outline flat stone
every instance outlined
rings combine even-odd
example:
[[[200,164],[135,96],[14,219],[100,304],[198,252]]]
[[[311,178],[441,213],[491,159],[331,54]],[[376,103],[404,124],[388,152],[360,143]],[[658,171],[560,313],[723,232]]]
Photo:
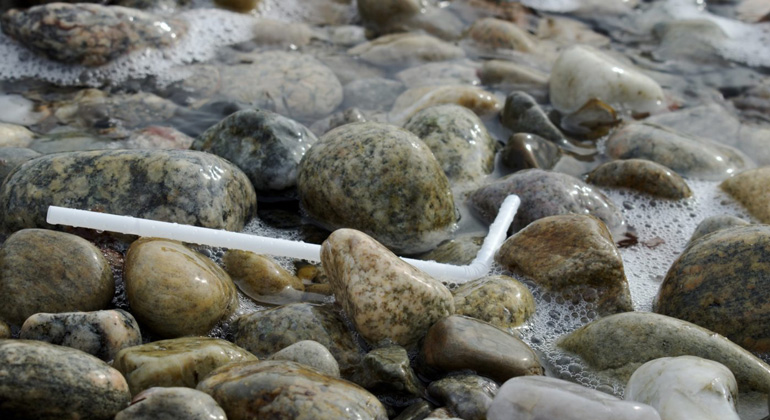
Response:
[[[33,150],[21,147],[0,147],[0,183],[18,166],[32,159],[40,156],[41,154]]]
[[[466,56],[464,51],[459,47],[429,35],[417,33],[399,33],[382,36],[372,41],[359,45],[348,50],[349,54],[369,63],[381,66],[392,66],[403,67],[430,62],[451,60]]]
[[[279,294],[288,288],[299,291],[304,291],[305,287],[300,279],[289,272],[281,266],[273,259],[267,256],[256,254],[252,252],[230,249],[225,254],[223,259],[225,269],[239,289],[248,296],[258,301],[265,296],[269,296]]]
[[[420,396],[423,391],[422,385],[411,366],[409,357],[405,348],[394,345],[373,349],[362,360],[362,377],[356,381],[364,387],[375,392],[407,394],[413,396]]]
[[[339,365],[329,350],[321,344],[312,340],[304,340],[293,344],[271,355],[268,360],[285,360],[292,361],[309,366],[324,374],[334,377],[340,377]]]
[[[460,418],[467,420],[486,420],[487,411],[499,389],[498,385],[492,380],[476,375],[465,374],[449,376],[431,383],[427,389],[430,396],[442,403]]]
[[[644,192],[659,197],[671,199],[682,199],[692,196],[692,192],[684,179],[675,172],[664,166],[654,162],[642,159],[628,159],[608,162],[599,166],[589,173],[585,181],[591,184],[612,187],[625,187]]]
[[[39,229],[26,229],[16,232],[7,239],[0,250],[0,296],[3,296],[3,303],[0,307],[0,318],[12,325],[20,325],[31,315],[42,312],[92,311],[107,308],[115,293],[115,283],[110,266],[98,248],[83,238],[66,233]]]
[[[257,360],[255,356],[246,350],[222,339],[202,337],[187,337],[158,341],[124,349],[116,356],[113,366],[124,375],[132,394],[136,395],[145,390],[155,387],[182,387],[193,388],[212,371],[222,366],[233,363]]]
[[[503,329],[516,327],[521,325],[529,319],[535,312],[535,301],[533,295],[526,286],[514,278],[503,275],[495,275],[481,278],[465,283],[453,291],[456,314],[463,315],[481,320]]]
[[[501,115],[501,121],[503,125],[511,130],[515,133],[529,133],[537,135],[558,144],[566,143],[564,136],[561,132],[551,121],[532,96],[524,92],[516,91],[508,95],[503,109]]]
[[[741,226],[746,226],[750,224],[749,222],[735,216],[727,215],[721,215],[717,216],[711,216],[701,221],[698,225],[690,238],[690,243],[708,234],[724,229]]]
[[[482,18],[475,21],[468,30],[467,37],[471,39],[478,45],[484,48],[494,50],[502,49],[507,50],[512,50],[524,52],[532,52],[537,48],[534,38],[525,30],[520,28],[514,23],[504,20],[493,18]]]
[[[226,420],[226,415],[213,398],[207,394],[193,389],[181,387],[154,387],[137,394],[133,399],[130,406],[121,411],[115,416],[115,420],[176,419],[203,420]]]
[[[770,223],[770,195],[767,191],[767,183],[770,178],[770,167],[762,167],[756,169],[745,171],[725,180],[720,184],[720,188],[729,194],[746,208],[750,214],[758,219],[763,223]]]
[[[548,170],[553,168],[561,158],[563,154],[561,149],[558,145],[539,136],[534,134],[524,133],[516,133],[509,138],[505,146],[501,152],[501,162],[507,167],[515,172],[526,169],[539,169]]]
[[[466,107],[482,118],[493,117],[503,108],[503,104],[496,94],[476,86],[464,85],[443,85],[441,86],[424,86],[408,89],[397,98],[388,116],[389,121],[400,126],[404,124],[419,111],[433,106],[445,104],[454,104]]]

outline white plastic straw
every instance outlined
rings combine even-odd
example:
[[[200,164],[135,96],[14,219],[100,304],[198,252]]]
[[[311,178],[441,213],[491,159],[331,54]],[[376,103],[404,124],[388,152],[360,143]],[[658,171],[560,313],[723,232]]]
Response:
[[[274,238],[151,220],[54,206],[48,206],[47,223],[92,229],[148,237],[155,237],[218,247],[238,249],[263,254],[315,261],[320,261],[320,246],[303,242]],[[502,204],[497,217],[490,227],[481,249],[472,263],[465,266],[458,266],[429,261],[402,258],[403,260],[437,278],[444,280],[468,281],[486,275],[490,270],[494,254],[506,237],[508,229],[520,205],[520,198],[515,195],[509,195]]]

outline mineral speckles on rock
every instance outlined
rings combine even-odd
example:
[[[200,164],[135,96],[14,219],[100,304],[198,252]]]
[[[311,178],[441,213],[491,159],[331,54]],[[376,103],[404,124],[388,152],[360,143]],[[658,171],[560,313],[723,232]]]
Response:
[[[82,64],[88,66],[100,66],[130,52],[144,48],[161,48],[174,45],[186,32],[186,23],[177,19],[161,17],[129,8],[114,6],[105,6],[94,4],[77,4],[55,3],[33,7],[25,11],[11,10],[5,13],[0,20],[4,32],[34,51],[51,59],[68,63]]]
[[[463,315],[482,320],[500,328],[509,328],[519,326],[529,319],[535,312],[535,301],[533,295],[525,285],[512,277],[501,275],[496,275],[473,280],[458,287],[454,292],[455,311],[459,315]]]
[[[180,387],[154,387],[146,390],[136,395],[129,406],[115,416],[115,420],[144,420],[151,419],[164,420],[175,419],[198,420],[226,420],[226,415],[220,406],[207,394],[193,389]]]

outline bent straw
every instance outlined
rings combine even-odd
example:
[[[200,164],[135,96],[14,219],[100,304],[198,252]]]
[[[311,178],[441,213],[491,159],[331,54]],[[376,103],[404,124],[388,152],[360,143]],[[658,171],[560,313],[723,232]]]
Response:
[[[302,242],[233,232],[152,220],[53,206],[49,206],[47,217],[48,223],[149,237],[155,237],[218,247],[238,249],[263,254],[315,261],[320,261],[320,245]],[[515,195],[509,195],[502,204],[495,220],[489,227],[489,231],[477,256],[468,266],[458,266],[429,261],[401,258],[406,262],[439,279],[465,282],[486,275],[490,270],[494,254],[506,237],[508,229],[520,205],[520,198]]]

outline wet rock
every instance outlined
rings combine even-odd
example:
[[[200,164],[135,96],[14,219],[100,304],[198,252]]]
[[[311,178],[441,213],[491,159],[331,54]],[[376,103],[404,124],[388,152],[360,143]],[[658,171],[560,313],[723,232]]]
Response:
[[[345,47],[349,47],[366,42],[366,30],[364,27],[356,25],[339,25],[341,26],[330,27],[326,28],[328,32],[329,41],[336,45]]]
[[[528,169],[552,169],[562,157],[562,152],[559,146],[535,134],[523,133],[518,133],[511,136],[501,152],[501,162],[510,169],[517,171]]]
[[[304,340],[293,344],[275,353],[269,357],[269,360],[285,360],[295,362],[309,366],[326,375],[339,378],[340,374],[338,363],[328,349],[316,341],[310,340]]]
[[[396,74],[396,78],[401,81],[409,88],[429,86],[454,85],[479,85],[480,81],[477,72],[476,66],[473,62],[467,61],[453,61],[451,62],[438,62],[428,63],[417,66],[410,67]]]
[[[513,224],[514,231],[518,231],[537,219],[549,216],[568,214],[590,214],[602,220],[612,232],[625,225],[620,212],[611,200],[598,191],[576,178],[566,174],[535,169],[530,169],[514,173],[477,190],[470,197],[471,205],[485,221],[492,223],[503,201],[510,194],[518,194],[522,202]]]
[[[727,35],[717,23],[704,19],[683,19],[656,25],[653,32],[661,40],[653,55],[658,61],[673,60],[681,60],[701,65],[708,64],[721,64],[725,61],[721,56],[717,46],[729,39]]]
[[[198,385],[198,389],[211,395],[225,411],[229,420],[249,419],[255,416],[262,418],[297,418],[332,419],[349,418],[386,420],[387,416],[385,409],[376,397],[353,383],[324,375],[312,369],[296,363],[287,361],[267,361],[234,364],[214,371]]]
[[[415,403],[414,403],[402,411],[394,420],[424,420],[431,412],[435,408],[432,404],[424,400],[421,400]]]
[[[529,33],[511,22],[494,18],[482,18],[474,22],[468,31],[467,37],[471,39],[481,47],[492,50],[504,49],[525,52],[531,52],[536,49],[536,43]]]
[[[535,32],[538,39],[551,41],[560,46],[566,47],[578,44],[585,44],[597,47],[605,47],[609,45],[610,41],[609,37],[594,31],[590,25],[582,21],[565,17],[560,17],[549,15],[545,15],[540,20]]]
[[[45,341],[50,343],[78,349],[106,361],[111,361],[121,349],[141,344],[142,339],[138,324],[132,315],[125,311],[119,309],[93,312],[47,313],[38,313],[28,318],[21,327],[20,339]]]
[[[478,87],[466,85],[445,85],[443,86],[423,86],[410,89],[401,94],[396,100],[388,116],[389,120],[397,125],[402,125],[418,112],[429,107],[445,104],[454,104],[466,107],[482,118],[489,117],[498,113],[502,108],[502,103],[499,98],[492,93]]]
[[[239,231],[256,211],[256,195],[247,178],[238,168],[216,156],[199,152],[175,150],[120,150],[112,151],[74,152],[43,156],[29,161],[8,177],[0,190],[0,203],[3,203],[1,226],[4,231],[9,232],[28,227],[46,226],[45,217],[48,206],[55,205],[206,227]]]
[[[624,63],[592,47],[581,45],[577,45],[563,51],[554,65],[550,77],[549,96],[553,105],[558,111],[567,114],[577,111],[590,99],[597,98],[623,113],[627,112],[636,114],[653,113],[665,110],[666,105],[662,89],[656,82],[629,64]]]
[[[249,12],[255,9],[260,2],[260,0],[214,0],[214,3],[219,6],[238,12],[245,13]]]
[[[675,172],[664,166],[654,162],[642,159],[628,159],[608,162],[599,166],[588,174],[586,181],[591,184],[610,187],[626,187],[659,197],[678,200],[692,196],[692,192],[684,179]]]
[[[0,318],[12,325],[20,325],[31,315],[42,312],[92,311],[106,308],[112,299],[115,292],[115,283],[109,263],[103,258],[101,251],[89,242],[77,236],[65,233],[38,229],[26,229],[15,233],[7,239],[0,250],[0,296],[3,296],[3,303],[0,307]]]
[[[729,215],[721,215],[719,216],[712,216],[705,219],[700,222],[693,233],[690,239],[691,243],[700,238],[710,233],[720,230],[734,227],[750,225],[750,223],[740,218]]]
[[[468,420],[486,420],[487,410],[498,391],[499,387],[494,381],[480,376],[467,374],[450,376],[431,383],[428,388],[428,393],[434,398],[447,406],[452,412],[457,414],[460,418]]]
[[[298,291],[305,291],[304,285],[301,280],[282,267],[273,259],[263,255],[259,255],[248,251],[229,249],[224,256],[225,269],[239,289],[248,296],[258,301],[267,296],[280,294],[288,288]]]
[[[0,320],[0,339],[4,339],[11,338],[11,330],[10,326],[6,323],[4,321]]]
[[[142,324],[160,336],[170,338],[191,335],[206,335],[218,322],[232,313],[238,305],[236,288],[229,276],[211,260],[175,241],[152,238],[143,238],[133,242],[126,255],[124,267],[124,277],[127,297],[133,313]]]
[[[458,105],[449,104],[436,106],[424,109],[413,116],[404,127],[419,137],[432,151],[450,181],[454,184],[471,183],[479,181],[494,169],[494,162],[496,143],[487,131],[484,124],[473,112],[466,108]]]
[[[122,147],[125,142],[90,133],[84,129],[75,128],[70,126],[59,126],[35,139],[29,144],[29,148],[41,154],[49,154],[65,152],[116,149]]]
[[[496,85],[509,86],[527,91],[540,90],[545,90],[548,84],[548,75],[536,69],[512,62],[501,60],[490,60],[484,62],[479,71],[479,77],[482,84],[487,85]]]
[[[297,22],[285,22],[269,19],[259,19],[253,30],[254,36],[252,39],[256,44],[264,46],[274,46],[287,47],[293,49],[309,44],[314,36],[313,29],[305,23]]]
[[[40,156],[41,154],[33,150],[19,147],[0,147],[0,183],[18,166],[32,159]]]
[[[132,132],[128,139],[123,143],[122,147],[129,149],[179,149],[184,150],[189,149],[193,143],[194,139],[179,131],[172,127],[158,126],[150,126]]]
[[[692,355],[722,363],[732,371],[743,391],[755,390],[765,393],[770,389],[770,366],[740,346],[713,332],[689,322],[654,313],[628,312],[601,318],[561,338],[558,342],[559,347],[577,354],[594,369],[601,370],[626,382],[633,372],[643,363],[659,358]]]
[[[464,52],[461,48],[429,35],[417,33],[399,33],[397,34],[385,35],[367,43],[351,48],[347,53],[366,62],[380,66],[405,67],[430,62],[451,60],[464,57]]]
[[[435,420],[440,419],[457,420],[461,420],[452,413],[450,409],[446,407],[441,407],[431,411],[428,415],[424,420]]]
[[[42,419],[85,418],[97,420],[108,420],[129,403],[130,395],[126,382],[120,373],[101,360],[78,350],[37,341],[21,340],[0,340],[0,364],[4,373],[0,376],[0,413],[5,418],[29,418]]]
[[[745,171],[725,180],[720,184],[720,188],[729,194],[746,208],[750,214],[763,223],[770,223],[770,197],[767,193],[767,183],[770,178],[770,167],[762,167],[756,169]]]
[[[317,140],[314,134],[304,126],[295,121],[270,111],[255,109],[246,109],[230,115],[200,135],[192,145],[192,149],[211,153],[222,157],[238,166],[248,177],[256,191],[278,191],[295,186],[299,163],[304,155]]]
[[[475,259],[483,243],[484,237],[472,236],[464,235],[466,236],[459,236],[454,239],[443,243],[434,249],[426,253],[419,255],[415,258],[431,261],[456,265],[468,265]]]
[[[158,341],[124,349],[116,356],[113,366],[124,375],[133,396],[153,387],[184,387],[193,388],[212,371],[227,364],[256,360],[256,357],[247,351],[225,340],[205,337],[189,337]]]
[[[317,121],[310,126],[311,131],[318,136],[320,136],[335,128],[348,124],[359,122],[367,122],[367,117],[358,108],[349,108],[345,110],[337,112],[326,118]]]
[[[392,345],[371,350],[362,360],[362,376],[357,382],[369,390],[388,393],[403,393],[418,396],[422,393],[422,385],[410,365],[410,360],[406,350],[400,346]]]
[[[362,19],[368,24],[378,27],[388,26],[393,20],[402,19],[420,13],[421,9],[425,6],[423,1],[417,0],[362,0],[356,3],[358,10]]]
[[[564,136],[556,126],[552,123],[533,97],[524,92],[518,91],[510,94],[506,99],[505,105],[501,114],[501,121],[503,125],[511,130],[515,133],[529,133],[537,135],[558,144],[565,142]]]
[[[463,284],[454,291],[455,312],[459,315],[463,315],[481,320],[500,328],[505,329],[519,326],[525,322],[535,313],[535,301],[533,295],[526,286],[512,277],[501,275],[494,275],[481,278]]]
[[[609,134],[611,129],[621,123],[622,119],[618,118],[616,111],[610,106],[598,99],[595,98],[588,101],[585,105],[575,112],[565,116],[561,119],[560,124],[561,128],[570,133],[588,140],[596,140]]]
[[[366,78],[352,81],[344,86],[343,90],[344,94],[344,107],[348,108],[353,107],[357,107],[367,110],[376,110],[380,111],[389,110],[399,95],[404,91],[404,87],[402,83],[393,80],[382,78]]]
[[[512,420],[522,418],[537,420],[561,419],[565,420],[600,419],[631,420],[660,420],[661,418],[655,409],[645,404],[629,401],[624,401],[611,395],[560,379],[547,377],[517,377],[503,384],[492,403],[487,414],[488,420]]]
[[[34,134],[24,126],[1,122],[0,123],[0,147],[12,147],[27,148],[34,137]]]
[[[193,389],[181,387],[154,387],[146,390],[136,395],[129,406],[115,416],[115,420],[175,419],[202,420],[226,420],[226,415],[220,406],[207,394]]]
[[[738,389],[733,373],[723,365],[713,361],[692,356],[682,356],[673,358],[660,358],[646,363],[636,370],[629,380],[625,393],[625,399],[650,405],[656,409],[664,420],[683,420],[695,418],[707,420],[740,420],[735,408],[738,393]]]
[[[438,322],[431,327],[422,346],[420,356],[429,368],[440,371],[449,372],[466,369],[474,370],[480,375],[486,376],[502,383],[510,378],[525,375],[543,375],[543,368],[533,350],[524,342],[510,334],[487,323],[463,316],[455,315]]]
[[[172,18],[166,18],[129,8],[91,4],[76,4],[54,3],[35,7],[25,10],[11,10],[5,13],[0,20],[4,34],[5,33],[36,53],[58,61],[89,66],[100,66],[128,53],[147,48],[162,48],[175,45],[187,32],[186,22]]]
[[[341,229],[332,233],[322,246],[321,259],[337,301],[351,319],[357,330],[366,340],[375,344],[387,339],[404,346],[413,344],[422,337],[432,324],[454,312],[454,305],[451,293],[440,281],[406,263],[372,238],[361,232],[350,229]]]
[[[368,122],[345,125],[327,133],[307,152],[300,165],[298,177],[298,189],[302,208],[320,224],[331,230],[342,227],[361,229],[395,251],[410,253],[424,251],[433,247],[446,237],[453,227],[455,220],[455,209],[448,181],[429,148],[412,133],[389,125]]]

